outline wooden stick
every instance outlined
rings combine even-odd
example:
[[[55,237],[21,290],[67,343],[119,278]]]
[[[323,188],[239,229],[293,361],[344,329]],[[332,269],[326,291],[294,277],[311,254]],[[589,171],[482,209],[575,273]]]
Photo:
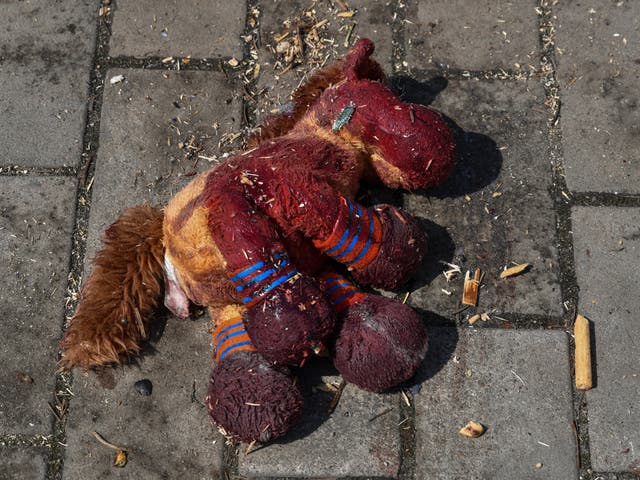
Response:
[[[473,280],[470,276],[470,272],[468,270],[465,276],[464,284],[463,289],[463,296],[462,303],[463,305],[476,306],[478,299],[478,292],[480,284],[481,277],[481,273],[480,269],[476,269],[474,275]]]
[[[592,388],[592,375],[591,360],[590,341],[589,320],[578,314],[574,324],[575,348],[575,374],[576,388],[580,390],[588,390]]]

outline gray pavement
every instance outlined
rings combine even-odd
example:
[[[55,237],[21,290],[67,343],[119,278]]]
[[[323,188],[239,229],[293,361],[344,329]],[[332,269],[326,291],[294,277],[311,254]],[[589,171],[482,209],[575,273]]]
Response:
[[[338,1],[254,0],[246,1],[4,1],[0,18],[0,270],[5,283],[0,293],[0,361],[0,479],[194,478],[603,479],[640,479],[640,330],[637,317],[640,255],[640,119],[638,114],[640,67],[640,3],[629,1],[346,1],[353,15]],[[207,316],[179,320],[167,314],[159,318],[162,328],[136,364],[90,372],[57,372],[58,344],[102,233],[123,208],[146,202],[160,206],[194,176],[241,147],[244,134],[266,114],[281,107],[309,71],[336,58],[363,35],[377,42],[377,58],[391,75],[390,84],[408,100],[435,107],[446,115],[456,131],[459,155],[453,178],[438,189],[413,193],[365,190],[369,200],[397,203],[421,218],[432,242],[430,259],[416,279],[398,294],[422,314],[430,333],[431,351],[411,387],[378,396],[347,385],[333,413],[327,411],[340,377],[326,360],[314,360],[300,372],[305,401],[304,420],[279,442],[253,448],[228,442],[211,427],[202,402],[211,363]],[[587,393],[574,390],[572,323],[576,310],[592,320],[595,388]],[[316,25],[318,40],[302,28],[307,47],[299,65],[287,68],[273,38],[294,26]],[[462,274],[478,267],[484,272],[478,306],[461,310]],[[112,467],[115,451],[96,441],[93,431],[130,452],[125,468]],[[486,425],[486,433],[478,439],[462,438],[457,431],[471,419]],[[522,276],[500,280],[499,271],[513,263],[533,264]],[[132,384],[145,377],[154,383],[152,395],[140,396]],[[447,283],[443,261],[461,266],[462,273]],[[488,314],[470,326],[470,315]]]

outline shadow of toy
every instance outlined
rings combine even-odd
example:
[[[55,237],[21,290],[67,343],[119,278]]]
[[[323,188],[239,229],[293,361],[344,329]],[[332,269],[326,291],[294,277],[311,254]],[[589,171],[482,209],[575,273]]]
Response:
[[[456,349],[459,337],[457,328],[442,327],[439,319],[435,323],[439,326],[429,326],[429,320],[427,320],[427,331],[429,339],[429,349],[423,363],[414,378],[412,391],[417,394],[424,385],[447,365],[452,358]]]
[[[131,356],[122,362],[121,367],[140,367],[147,357],[152,357],[160,353],[154,345],[163,337],[168,321],[184,321],[173,317],[168,310],[161,308],[155,314],[154,320],[149,327],[148,335],[146,339],[141,342],[139,354]],[[118,365],[111,364],[95,367],[92,370],[99,384],[104,388],[108,390],[114,389],[117,383],[115,372]],[[189,318],[194,321],[203,314],[197,315],[193,314]]]
[[[452,263],[456,253],[456,246],[451,236],[445,228],[431,221],[421,217],[416,217],[428,238],[428,249],[424,259],[415,276],[403,287],[402,291],[414,291],[423,287],[429,284],[443,272],[443,262]]]
[[[278,444],[286,444],[300,440],[315,432],[331,415],[330,407],[336,393],[331,391],[326,386],[326,377],[336,377],[340,375],[329,358],[313,357],[302,367],[294,369],[294,373],[297,377],[304,400],[303,415],[300,421],[282,437],[271,443]]]
[[[456,165],[450,178],[442,185],[418,192],[418,194],[439,198],[454,198],[478,191],[495,181],[501,170],[503,161],[501,153],[493,139],[481,133],[466,131],[459,126],[455,121],[443,114],[445,120],[454,134],[456,145]],[[397,76],[389,79],[389,87],[404,101],[430,107],[437,97],[448,85],[448,81],[442,77],[435,77],[423,82],[404,76]]]

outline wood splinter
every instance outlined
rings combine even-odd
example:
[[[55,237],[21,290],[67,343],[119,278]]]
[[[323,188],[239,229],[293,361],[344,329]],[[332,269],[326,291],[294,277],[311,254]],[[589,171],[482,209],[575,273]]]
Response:
[[[576,388],[580,390],[588,390],[592,388],[592,377],[591,356],[590,341],[589,320],[578,314],[574,324],[575,350],[575,374]]]
[[[470,276],[470,271],[467,271],[464,282],[462,305],[476,306],[478,299],[478,293],[481,277],[481,273],[480,269],[476,269],[474,275],[473,280]]]

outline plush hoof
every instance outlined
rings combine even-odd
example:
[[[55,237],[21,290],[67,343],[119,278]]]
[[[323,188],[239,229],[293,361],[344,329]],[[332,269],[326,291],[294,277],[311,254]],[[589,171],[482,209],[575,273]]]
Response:
[[[358,386],[363,389],[374,392],[381,392],[410,379],[414,374],[423,360],[427,350],[427,335],[419,315],[409,307],[385,297],[367,294],[364,299],[349,306],[344,314],[344,318],[334,348],[334,364],[345,380]]]
[[[286,284],[274,290],[262,301],[246,312],[244,319],[247,331],[257,349],[267,361],[281,364],[300,365],[309,354],[320,345],[326,342],[335,325],[335,317],[329,304],[318,287],[316,281],[306,276],[301,276],[292,284]]]
[[[269,364],[256,351],[244,351],[225,357],[212,370],[206,402],[210,416],[214,424],[218,426],[226,436],[249,443],[255,440],[262,443],[270,441],[284,434],[297,422],[302,413],[303,399],[294,379],[289,373],[287,367],[277,367]]]
[[[382,238],[378,252],[374,259],[366,266],[351,270],[351,274],[357,283],[390,290],[396,289],[413,277],[422,263],[427,251],[427,236],[415,218],[407,213],[395,207],[387,205],[382,205],[372,208],[379,218],[382,229]]]

